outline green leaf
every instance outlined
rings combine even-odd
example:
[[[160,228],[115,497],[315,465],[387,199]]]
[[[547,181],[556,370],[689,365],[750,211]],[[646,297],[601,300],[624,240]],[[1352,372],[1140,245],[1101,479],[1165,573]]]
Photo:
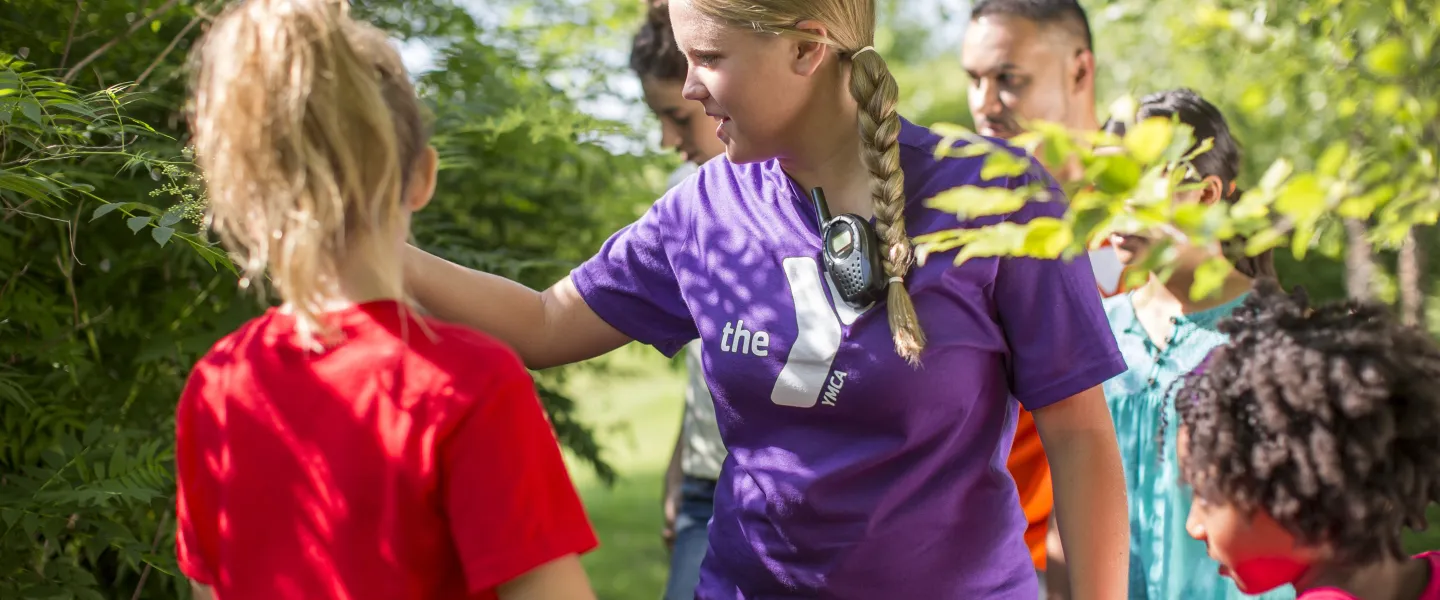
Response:
[[[1337,176],[1345,160],[1348,156],[1349,148],[1345,142],[1338,141],[1331,144],[1321,156],[1317,162],[1317,172],[1323,177],[1331,178]]]
[[[1134,190],[1142,175],[1141,165],[1128,155],[1107,155],[1098,157],[1092,169],[1098,168],[1093,178],[1097,188],[1103,192],[1113,194],[1127,194]]]
[[[1273,192],[1288,178],[1294,168],[1288,160],[1282,158],[1276,160],[1267,170],[1262,177],[1259,185],[1261,189]]]
[[[1291,249],[1292,253],[1297,260],[1304,260],[1315,236],[1316,221],[1313,219],[1306,219],[1297,223],[1291,239]]]
[[[981,171],[981,179],[987,181],[999,178],[1016,177],[1025,173],[1029,166],[1028,160],[1014,155],[1007,151],[1002,150],[988,153]]]
[[[0,170],[0,190],[10,190],[18,193],[28,198],[44,201],[52,199],[51,190],[55,189],[53,185],[45,185],[49,182],[24,176],[13,171]]]
[[[1297,220],[1313,220],[1325,211],[1325,192],[1320,188],[1318,180],[1313,173],[1304,173],[1291,180],[1279,194],[1275,203],[1276,210],[1282,214],[1289,216]]]
[[[944,137],[958,139],[973,135],[975,133],[970,129],[958,124],[945,122],[941,122],[930,125],[930,130],[937,135]]]
[[[1224,281],[1233,267],[1229,260],[1223,257],[1217,256],[1209,259],[1196,268],[1190,294],[1191,300],[1200,300],[1209,296],[1221,289]]]
[[[1362,184],[1369,185],[1373,185],[1378,184],[1387,179],[1393,171],[1393,167],[1387,162],[1375,162],[1370,165],[1361,176],[1359,180]]]
[[[998,152],[1003,150],[996,150],[981,144],[972,143],[968,143],[957,147],[950,148],[943,153],[943,156],[954,158],[971,158],[985,155],[993,150]]]
[[[982,216],[1006,214],[1014,212],[1022,208],[1028,199],[1025,189],[1013,190],[1004,187],[988,186],[962,186],[941,192],[926,202],[927,207],[955,214],[962,221]]]
[[[161,226],[153,229],[152,232],[152,237],[162,248],[166,245],[175,232],[174,228]]]
[[[133,232],[138,233],[138,231],[148,225],[151,220],[151,217],[133,217],[126,220],[127,225]]]
[[[1041,132],[1035,131],[1027,131],[1012,138],[1008,141],[1011,146],[1024,149],[1033,155],[1034,151],[1044,141],[1044,136]]]
[[[127,204],[125,203],[113,202],[100,205],[93,213],[91,221],[96,220],[116,210],[123,208]]]
[[[39,104],[32,99],[28,98],[22,98],[19,103],[20,108],[24,116],[28,118],[35,123],[43,126],[42,112]]]
[[[1399,108],[1403,99],[1404,93],[1404,89],[1397,85],[1388,85],[1382,87],[1373,93],[1373,107],[1376,113],[1382,116],[1387,117],[1393,115]]]
[[[1256,235],[1248,239],[1245,248],[1246,255],[1254,256],[1277,247],[1284,241],[1284,234],[1278,230],[1271,228],[1262,231]]]
[[[1377,208],[1388,202],[1396,196],[1397,191],[1394,185],[1385,184],[1377,187],[1363,194],[1346,198],[1337,208],[1337,213],[1344,218],[1362,219],[1367,218],[1373,214]]]
[[[1198,202],[1191,202],[1177,205],[1174,210],[1173,221],[1176,227],[1189,234],[1200,230],[1204,223],[1208,207]]]
[[[1126,148],[1136,160],[1142,164],[1148,164],[1157,160],[1169,145],[1174,133],[1172,124],[1169,119],[1160,117],[1153,117],[1137,123],[1133,130],[1127,131],[1123,141]]]
[[[955,258],[955,264],[959,265],[973,258],[991,256],[1014,255],[1023,247],[1027,230],[1023,227],[1009,221],[993,226],[967,231],[965,243]]]
[[[1316,250],[1324,256],[1333,260],[1339,258],[1343,251],[1346,241],[1343,228],[1337,220],[1327,219],[1319,223],[1316,246]]]
[[[176,205],[168,209],[161,217],[158,224],[163,227],[171,227],[183,219],[184,205]]]
[[[1371,72],[1381,76],[1394,77],[1403,74],[1408,57],[1408,48],[1402,38],[1396,37],[1384,41],[1370,50],[1365,57],[1365,65]]]
[[[1022,246],[1025,256],[1040,258],[1058,258],[1074,240],[1073,234],[1064,221],[1051,217],[1038,217],[1026,224],[1027,231]]]
[[[1196,144],[1194,149],[1183,156],[1180,160],[1187,161],[1192,161],[1197,157],[1202,155],[1207,152],[1211,151],[1214,147],[1214,137],[1208,137]],[[1188,144],[1183,148],[1189,148]]]

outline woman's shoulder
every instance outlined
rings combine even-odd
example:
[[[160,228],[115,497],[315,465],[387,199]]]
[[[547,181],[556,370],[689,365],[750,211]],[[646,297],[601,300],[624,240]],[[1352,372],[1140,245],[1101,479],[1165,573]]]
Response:
[[[1012,145],[1006,140],[968,132],[965,137],[959,137],[959,131],[950,132],[960,126],[938,126],[934,129],[914,123],[902,117],[897,143],[901,146],[901,166],[908,177],[914,174],[942,177],[953,182],[957,180],[974,184],[1011,185],[1037,180],[1050,183],[1048,175],[1041,164],[1022,148]],[[996,150],[1004,152],[1025,165],[1017,175],[1004,175],[987,179],[981,176],[988,154]],[[990,148],[973,148],[980,143],[980,139]]]

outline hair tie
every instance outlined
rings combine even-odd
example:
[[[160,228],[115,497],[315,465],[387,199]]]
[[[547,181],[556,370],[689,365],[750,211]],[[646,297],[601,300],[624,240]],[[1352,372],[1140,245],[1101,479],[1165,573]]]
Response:
[[[853,61],[857,57],[862,54],[868,51],[874,53],[878,55],[878,51],[872,46],[866,46],[850,54],[850,59]]]
[[[904,281],[903,282],[903,277],[895,276],[888,279],[889,282],[898,283],[903,285]]]

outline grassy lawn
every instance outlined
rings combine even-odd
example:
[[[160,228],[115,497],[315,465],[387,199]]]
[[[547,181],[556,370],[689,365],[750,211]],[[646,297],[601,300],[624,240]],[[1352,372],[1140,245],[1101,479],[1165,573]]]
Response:
[[[683,404],[684,372],[670,367],[669,362],[655,350],[633,344],[603,359],[612,370],[604,375],[581,373],[567,382],[568,391],[576,401],[586,422],[595,426],[607,458],[618,472],[619,480],[608,489],[585,466],[572,464],[571,470],[602,545],[583,560],[600,600],[658,600],[664,588],[669,559],[660,537],[662,522],[660,509],[661,479],[678,432]]]
[[[661,596],[669,560],[659,536],[661,521],[659,502],[662,476],[678,429],[683,402],[684,374],[651,348],[632,345],[602,359],[613,369],[605,375],[581,373],[568,382],[569,391],[581,406],[583,419],[597,427],[606,456],[619,473],[619,482],[607,489],[584,466],[572,465],[572,472],[601,541],[600,548],[583,559],[600,600],[656,600]],[[1430,531],[1407,537],[1406,549],[1411,552],[1440,549],[1440,507],[1430,508]]]

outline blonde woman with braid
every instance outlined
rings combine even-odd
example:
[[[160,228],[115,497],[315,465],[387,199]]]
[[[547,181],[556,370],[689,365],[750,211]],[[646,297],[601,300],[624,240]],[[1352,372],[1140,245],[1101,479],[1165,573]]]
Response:
[[[407,256],[407,283],[422,304],[441,316],[477,327],[511,344],[531,368],[543,368],[591,358],[636,340],[671,356],[697,337],[727,455],[717,487],[707,552],[695,596],[703,600],[775,598],[993,600],[1033,600],[1039,592],[1024,534],[1028,524],[1005,464],[1021,404],[1031,410],[1053,466],[1060,531],[1072,560],[1074,598],[1106,600],[1125,597],[1128,536],[1123,475],[1101,383],[1124,370],[1085,258],[1072,262],[986,258],[954,266],[952,253],[915,265],[910,236],[957,226],[953,215],[927,208],[923,200],[958,185],[1019,186],[1050,183],[1038,165],[1024,176],[981,181],[983,158],[935,159],[939,137],[896,114],[897,87],[874,43],[875,6],[868,0],[672,0],[669,7],[677,46],[689,59],[683,93],[714,117],[726,151],[669,191],[638,220],[612,236],[595,256],[543,293],[412,250]],[[877,302],[851,306],[824,264],[817,210],[808,195],[822,187],[830,212],[874,224],[884,262]],[[1064,203],[1037,201],[1001,218],[1017,222],[1062,214]]]

